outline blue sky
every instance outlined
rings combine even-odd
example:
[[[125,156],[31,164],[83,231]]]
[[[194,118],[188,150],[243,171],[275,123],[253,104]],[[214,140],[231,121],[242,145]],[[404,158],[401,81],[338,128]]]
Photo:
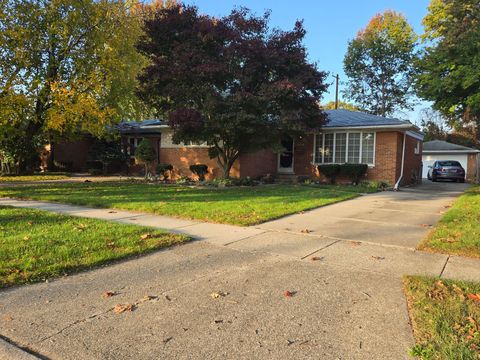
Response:
[[[343,70],[343,59],[349,41],[356,35],[357,31],[366,26],[371,17],[390,8],[405,15],[416,32],[421,34],[423,30],[421,21],[427,12],[428,0],[299,0],[293,1],[277,0],[185,0],[184,3],[197,5],[201,12],[217,16],[227,15],[236,6],[244,6],[261,15],[266,9],[271,10],[271,26],[289,30],[297,19],[303,19],[305,28],[307,32],[305,43],[309,53],[310,60],[317,62],[320,69],[330,72],[329,81],[333,83],[333,74],[340,74],[340,81],[346,80]],[[425,102],[416,107],[415,111],[400,116],[409,118],[414,122],[418,122],[419,110],[427,106]],[[324,103],[334,99],[334,85],[332,85],[324,98]]]

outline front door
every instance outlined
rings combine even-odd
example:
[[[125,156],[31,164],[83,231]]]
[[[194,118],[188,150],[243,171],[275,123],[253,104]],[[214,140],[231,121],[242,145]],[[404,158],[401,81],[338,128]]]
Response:
[[[284,137],[281,142],[281,144],[284,150],[283,152],[278,154],[278,172],[283,173],[293,173],[294,157],[294,140],[289,137]]]

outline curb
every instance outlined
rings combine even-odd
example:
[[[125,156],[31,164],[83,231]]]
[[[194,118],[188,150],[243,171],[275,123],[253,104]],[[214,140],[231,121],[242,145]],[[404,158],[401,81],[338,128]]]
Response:
[[[41,360],[32,354],[27,352],[19,347],[5,340],[4,338],[0,337],[0,360]]]

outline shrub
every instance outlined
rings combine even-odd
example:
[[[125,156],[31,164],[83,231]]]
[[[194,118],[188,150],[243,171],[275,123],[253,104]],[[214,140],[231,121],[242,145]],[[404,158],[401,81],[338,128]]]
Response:
[[[92,145],[89,151],[88,156],[87,167],[95,169],[101,169],[104,175],[106,174],[110,165],[112,164],[125,165],[129,157],[122,151],[122,147],[119,141],[108,141],[96,140]]]
[[[347,177],[351,179],[353,184],[357,185],[362,177],[365,175],[368,169],[368,165],[366,164],[355,164],[345,163],[347,164],[342,164],[340,168],[340,174]]]
[[[342,166],[344,166],[345,165],[331,164],[326,164],[324,165],[319,165],[318,167],[318,171],[325,176],[330,179],[331,184],[335,184],[336,180],[336,177],[340,174]]]
[[[87,170],[90,175],[97,176],[102,175],[103,173],[102,169],[96,168],[90,168]]]
[[[158,164],[156,168],[156,173],[161,176],[162,176],[164,180],[168,180],[169,176],[169,173],[173,170],[173,166],[170,164]]]
[[[135,151],[135,159],[138,164],[143,164],[145,167],[145,177],[149,176],[148,166],[156,159],[157,154],[150,141],[144,138],[137,147]]]
[[[309,176],[305,175],[301,175],[297,176],[297,183],[302,184],[310,184],[312,182]]]
[[[185,184],[192,183],[193,181],[192,179],[186,176],[182,176],[180,177],[176,180],[177,185],[178,184]]]
[[[71,172],[73,168],[73,163],[71,162],[62,162],[54,160],[54,166],[55,170],[59,170],[67,172]]]
[[[391,186],[387,181],[383,180],[372,180],[370,181],[363,181],[359,184],[368,188],[380,190],[387,190],[385,189],[391,188]]]
[[[229,178],[216,178],[211,181],[211,183],[212,185],[217,187],[224,188],[222,187],[234,186],[235,184],[233,179]]]
[[[260,182],[264,184],[273,184],[275,180],[275,179],[274,175],[270,174],[266,174],[266,175],[259,178]]]
[[[233,183],[237,186],[252,186],[256,185],[255,181],[251,178],[247,176],[247,177],[242,178],[234,179]]]
[[[208,166],[204,164],[193,164],[195,165],[190,165],[190,169],[192,172],[193,173],[198,176],[200,182],[205,180],[205,176],[208,172]]]

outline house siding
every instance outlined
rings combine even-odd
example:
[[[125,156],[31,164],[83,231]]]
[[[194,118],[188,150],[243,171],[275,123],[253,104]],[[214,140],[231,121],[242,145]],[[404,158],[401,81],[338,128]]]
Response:
[[[241,154],[237,162],[238,163],[239,173],[241,177],[247,177],[256,178],[270,174],[275,174],[277,171],[277,159],[278,155],[271,150],[261,150],[256,152]]]
[[[195,147],[190,148],[188,147],[178,147],[174,148],[160,148],[160,162],[171,164],[173,167],[173,178],[177,178],[181,176],[186,176],[195,178],[194,174],[189,170],[190,165],[197,164],[203,164],[207,165],[209,169],[206,178],[209,179],[217,178],[222,176],[222,170],[217,163],[216,159],[210,159],[207,148]],[[237,160],[231,171],[231,176],[239,177],[239,165]]]
[[[411,136],[407,135],[406,138],[405,156],[403,177],[401,183],[403,185],[410,185],[417,184],[421,182],[422,174],[422,150],[423,142]],[[415,154],[415,149],[418,144],[419,150],[418,154]],[[401,155],[400,157],[400,165],[401,163]]]
[[[47,158],[53,156],[54,161],[58,164],[63,164],[67,167],[67,171],[83,172],[87,170],[87,165],[89,150],[92,144],[93,140],[89,139],[80,139],[72,141],[60,143],[56,143],[50,146],[51,150],[49,156],[43,156],[46,158],[42,160],[46,165],[50,162]]]
[[[396,131],[389,132],[376,132],[375,164],[374,167],[368,169],[366,178],[369,180],[380,180],[387,181],[389,184],[394,185],[400,175],[401,165],[402,141],[403,134]]]

